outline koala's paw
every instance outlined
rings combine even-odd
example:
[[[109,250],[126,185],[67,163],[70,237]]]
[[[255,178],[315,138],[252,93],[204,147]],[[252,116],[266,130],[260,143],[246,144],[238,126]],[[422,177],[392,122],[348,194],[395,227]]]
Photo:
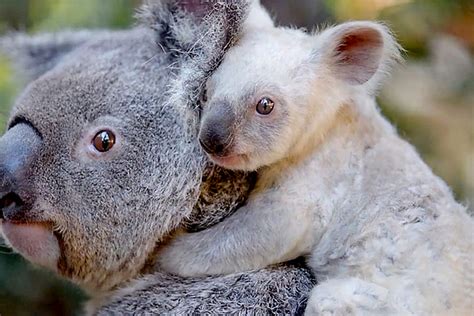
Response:
[[[186,233],[180,232],[178,235],[160,249],[157,254],[157,264],[162,271],[184,277],[193,277],[204,276],[208,274],[207,271],[209,269],[210,263],[207,256],[205,256],[206,250],[199,246],[199,243],[196,239],[197,233]]]
[[[316,286],[312,292],[305,311],[305,315],[343,316],[344,315],[378,315],[388,312],[387,303],[388,290],[375,284],[354,278],[349,278],[345,279],[329,280]]]
[[[184,241],[186,234],[180,233],[179,236],[175,236],[175,238],[161,247],[157,254],[157,263],[160,269],[168,273],[183,276],[192,276],[192,274],[189,270],[188,264],[193,260],[193,250],[189,248],[188,244]]]
[[[306,308],[305,313],[306,316],[335,316],[356,315],[352,306],[335,298],[326,297],[326,298],[315,297],[310,299]]]

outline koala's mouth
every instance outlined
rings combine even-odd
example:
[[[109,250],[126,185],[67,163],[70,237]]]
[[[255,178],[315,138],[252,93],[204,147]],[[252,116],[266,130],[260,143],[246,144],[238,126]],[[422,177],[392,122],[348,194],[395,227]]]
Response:
[[[51,224],[47,223],[29,223],[0,219],[0,232],[9,246],[33,263],[56,271],[60,256],[60,249],[58,240],[53,231]]]
[[[231,154],[233,155],[221,156],[213,155],[209,155],[212,161],[218,165],[227,169],[241,169],[244,164],[248,161],[247,155],[243,154]]]
[[[26,259],[34,264],[59,272],[61,266],[65,266],[62,247],[63,238],[61,233],[53,229],[54,224],[46,219],[42,218],[38,215],[33,215],[44,213],[39,211],[32,211],[29,203],[25,203],[17,193],[10,192],[0,199],[0,239],[2,236],[7,245]]]

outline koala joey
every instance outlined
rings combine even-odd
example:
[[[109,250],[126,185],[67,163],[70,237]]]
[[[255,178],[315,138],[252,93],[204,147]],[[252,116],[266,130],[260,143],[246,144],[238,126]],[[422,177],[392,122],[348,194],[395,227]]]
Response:
[[[274,26],[268,15],[259,14],[256,23],[247,23],[238,41],[227,53],[222,63],[209,78],[203,100],[199,139],[203,149],[216,164],[228,169],[258,171],[258,181],[247,203],[234,214],[215,226],[200,232],[179,235],[160,252],[159,263],[167,271],[184,276],[213,275],[260,268],[304,255],[320,283],[314,288],[306,310],[307,314],[332,313],[336,315],[393,313],[398,314],[465,314],[472,308],[473,277],[472,262],[473,252],[472,231],[474,226],[465,209],[455,201],[450,190],[421,159],[415,149],[397,135],[396,130],[380,115],[375,102],[376,91],[393,64],[401,59],[400,48],[386,26],[372,22],[348,22],[311,35],[299,30]]]

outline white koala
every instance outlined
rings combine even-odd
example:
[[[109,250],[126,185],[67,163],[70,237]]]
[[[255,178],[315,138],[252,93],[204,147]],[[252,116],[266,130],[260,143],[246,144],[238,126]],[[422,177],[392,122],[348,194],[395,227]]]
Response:
[[[274,26],[270,18],[258,7],[259,13],[250,16],[236,45],[229,50],[220,66],[209,78],[203,104],[199,140],[211,159],[218,165],[230,169],[258,171],[258,182],[248,202],[232,216],[212,228],[196,233],[178,235],[160,254],[159,264],[167,271],[185,276],[224,274],[263,267],[305,255],[319,282],[313,291],[306,310],[306,314],[365,315],[386,313],[426,315],[451,313],[458,315],[471,313],[473,305],[473,221],[464,208],[455,201],[450,190],[421,159],[415,149],[397,135],[396,131],[380,113],[375,102],[377,88],[394,63],[400,59],[400,48],[387,28],[375,22],[348,22],[311,35],[300,30]]]

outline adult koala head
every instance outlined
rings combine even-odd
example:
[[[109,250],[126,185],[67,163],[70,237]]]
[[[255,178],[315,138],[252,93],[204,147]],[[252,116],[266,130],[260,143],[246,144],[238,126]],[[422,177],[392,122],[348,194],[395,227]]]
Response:
[[[118,32],[69,32],[31,37],[20,35],[2,39],[2,47],[23,68],[24,79],[29,83],[13,108],[6,133],[0,140],[0,204],[2,220],[1,228],[8,243],[31,262],[54,270],[77,283],[92,293],[104,292],[137,275],[145,268],[162,238],[186,220],[190,221],[199,201],[201,180],[204,174],[209,178],[205,167],[207,163],[188,127],[190,123],[182,119],[181,108],[166,103],[165,95],[172,60],[169,54],[163,52],[155,42],[155,33],[147,28],[138,28],[133,30]],[[245,185],[240,187],[235,181],[225,182],[226,186],[235,185],[236,190],[230,195],[219,195],[220,204],[229,206],[243,197],[247,178],[241,177]],[[207,198],[205,205],[214,203]]]
[[[0,157],[2,225],[3,234],[10,245],[30,261],[57,271],[93,292],[106,290],[137,274],[162,236],[177,226],[191,211],[197,200],[203,162],[199,153],[186,137],[186,131],[177,112],[170,107],[165,108],[162,98],[165,79],[168,74],[164,54],[158,54],[150,33],[143,29],[131,31],[110,33],[69,33],[41,36],[34,38],[16,37],[3,44],[23,60],[33,78],[17,101],[11,115],[6,134],[0,140]]]

